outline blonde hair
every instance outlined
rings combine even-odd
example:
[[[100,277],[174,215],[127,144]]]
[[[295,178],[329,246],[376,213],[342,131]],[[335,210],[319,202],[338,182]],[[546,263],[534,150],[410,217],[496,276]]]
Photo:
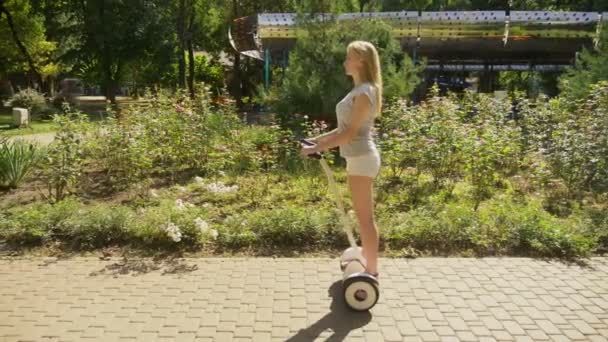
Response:
[[[375,47],[372,43],[365,41],[352,41],[347,48],[347,52],[352,51],[360,57],[363,63],[363,69],[361,75],[362,81],[372,83],[376,89],[376,116],[380,115],[382,107],[382,79],[380,61],[378,53]]]

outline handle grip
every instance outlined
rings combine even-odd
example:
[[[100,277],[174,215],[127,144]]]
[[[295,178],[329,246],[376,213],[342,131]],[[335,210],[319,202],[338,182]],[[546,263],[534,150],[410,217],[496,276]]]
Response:
[[[301,139],[300,141],[302,145],[307,146],[314,146],[317,145],[313,142],[309,140],[305,139]],[[308,157],[316,159],[321,159],[322,157],[320,153],[316,153],[308,155]]]

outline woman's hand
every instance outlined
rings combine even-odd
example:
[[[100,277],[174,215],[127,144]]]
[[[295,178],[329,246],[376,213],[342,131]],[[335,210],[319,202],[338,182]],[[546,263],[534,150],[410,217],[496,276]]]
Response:
[[[317,148],[317,145],[312,145],[314,146],[302,146],[301,152],[301,156],[306,157],[309,155],[314,154],[319,152]]]

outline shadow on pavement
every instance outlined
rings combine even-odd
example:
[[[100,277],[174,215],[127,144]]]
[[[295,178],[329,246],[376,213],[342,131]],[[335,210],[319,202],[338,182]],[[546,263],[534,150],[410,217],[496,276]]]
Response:
[[[329,312],[318,321],[306,328],[301,330],[295,335],[286,340],[289,342],[298,342],[313,341],[318,338],[320,334],[329,329],[334,333],[325,341],[343,341],[352,330],[358,329],[368,324],[371,320],[372,316],[370,312],[357,312],[349,309],[344,301],[341,281],[337,281],[332,284],[328,290],[329,294],[332,298]]]

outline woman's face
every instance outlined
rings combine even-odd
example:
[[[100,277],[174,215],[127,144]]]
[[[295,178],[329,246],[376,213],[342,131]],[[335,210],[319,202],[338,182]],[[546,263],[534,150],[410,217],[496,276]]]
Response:
[[[352,50],[348,51],[347,50],[347,54],[346,59],[343,65],[344,65],[345,71],[346,74],[352,76],[360,73],[360,71],[363,65],[361,58]]]

